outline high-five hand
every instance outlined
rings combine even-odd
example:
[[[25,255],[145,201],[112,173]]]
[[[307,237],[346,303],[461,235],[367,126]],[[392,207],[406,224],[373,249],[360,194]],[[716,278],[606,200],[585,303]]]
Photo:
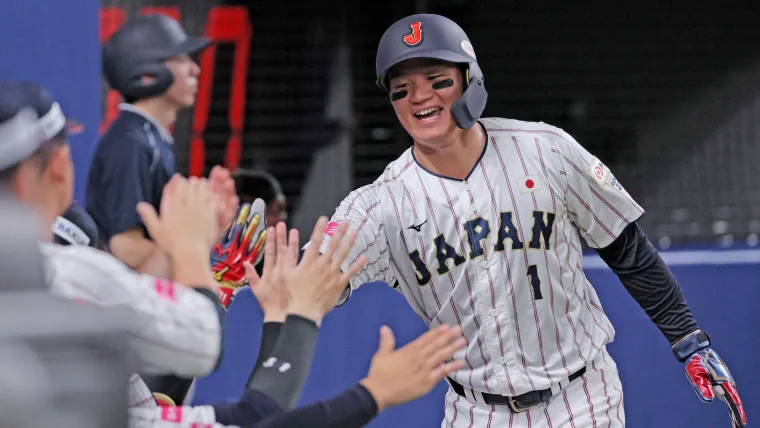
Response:
[[[341,268],[356,240],[356,231],[348,232],[349,224],[344,222],[329,241],[324,253],[319,254],[319,250],[324,238],[323,231],[328,220],[326,217],[320,217],[315,226],[311,235],[310,244],[305,251],[300,263],[296,266],[297,255],[290,253],[285,253],[284,280],[290,291],[291,298],[289,313],[294,313],[313,320],[319,325],[324,315],[333,308],[352,277],[366,265],[366,257],[362,256],[355,260],[343,272]]]
[[[260,278],[253,264],[247,261],[243,263],[246,273],[246,278],[264,314],[264,322],[284,322],[290,300],[290,293],[284,282],[284,268],[286,256],[293,260],[297,260],[299,252],[299,232],[295,229],[290,230],[289,235],[285,224],[281,222],[275,227],[269,227],[267,230],[265,250],[262,273]]]

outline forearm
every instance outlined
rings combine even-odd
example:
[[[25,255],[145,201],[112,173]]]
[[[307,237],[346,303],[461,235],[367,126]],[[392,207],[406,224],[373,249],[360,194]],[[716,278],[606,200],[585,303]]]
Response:
[[[167,254],[154,244],[150,251],[137,266],[135,270],[139,272],[150,274],[154,276],[174,279],[172,264],[169,255]]]
[[[262,330],[262,339],[257,361],[256,361],[248,380],[247,385],[250,385],[254,377],[263,363],[272,353],[280,335],[283,324],[282,322],[264,322]]]
[[[148,274],[161,278],[172,278],[172,266],[169,256],[152,241],[145,237],[141,228],[135,227],[111,237],[109,243],[109,247],[112,254],[137,272]]]
[[[307,426],[311,428],[331,428],[335,427],[348,428],[360,428],[370,422],[378,413],[378,407],[372,395],[362,386],[358,384],[353,388],[346,391],[340,395],[328,400],[322,401],[287,412],[269,417],[257,424],[253,425],[253,428],[298,428]]]
[[[295,315],[289,315],[283,325],[278,339],[270,356],[266,358],[248,384],[246,388],[252,388],[264,392],[283,408],[288,409],[293,407],[299,396],[307,377],[313,356],[318,332],[318,328],[314,321]]]
[[[679,284],[674,276],[645,235],[636,223],[631,223],[610,246],[596,251],[619,278],[628,292],[638,303],[657,326],[672,345],[682,338],[699,329],[686,302]]]
[[[244,426],[254,428],[299,428],[307,426],[311,428],[329,428],[338,427],[345,428],[362,427],[371,421],[378,413],[377,403],[367,389],[360,384],[333,398],[285,412],[267,395],[254,389],[249,389],[244,393],[239,402],[232,404],[215,404],[211,406],[214,410],[216,422],[226,425]]]

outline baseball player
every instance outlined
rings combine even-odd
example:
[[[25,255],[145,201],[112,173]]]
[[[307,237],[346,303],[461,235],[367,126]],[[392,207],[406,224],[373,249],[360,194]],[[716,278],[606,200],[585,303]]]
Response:
[[[176,178],[165,188],[161,218],[144,203],[139,209],[156,241],[171,257],[175,281],[136,273],[108,253],[82,245],[56,245],[53,236],[68,241],[66,232],[52,227],[57,218],[70,206],[73,192],[73,169],[68,142],[68,126],[60,106],[47,91],[32,83],[7,83],[0,86],[0,182],[37,212],[47,234],[40,248],[46,257],[48,284],[52,292],[61,296],[131,312],[132,318],[130,341],[139,371],[150,374],[172,374],[191,377],[208,374],[217,364],[221,349],[220,311],[215,281],[208,262],[208,253],[218,235],[216,215],[208,209],[215,204],[207,183]],[[129,408],[156,407],[154,398],[139,376],[133,375],[130,384]],[[73,225],[81,232],[88,230],[84,217],[71,217]],[[88,235],[71,241],[95,243],[95,237]]]
[[[120,113],[99,142],[94,152],[88,177],[86,208],[97,224],[101,237],[115,256],[137,271],[167,278],[171,273],[167,256],[156,245],[135,209],[138,203],[145,202],[157,209],[164,187],[176,171],[173,139],[169,130],[175,122],[178,111],[194,104],[200,69],[191,57],[206,48],[212,41],[202,37],[188,36],[177,21],[163,14],[138,15],[129,20],[112,35],[103,48],[103,62],[104,74],[109,86],[121,94],[125,102],[119,106]],[[234,193],[234,183],[227,170],[217,167],[211,171],[209,179],[220,201],[219,226],[221,231],[230,224],[238,207],[238,200]],[[179,404],[185,399],[193,379],[155,378],[145,377],[154,392],[163,393]]]
[[[158,274],[168,274],[166,258],[155,247],[134,207],[141,202],[149,203],[157,209],[165,185],[176,171],[173,139],[168,129],[174,125],[178,111],[194,104],[200,69],[191,56],[200,52],[211,43],[209,39],[187,35],[177,21],[163,14],[138,15],[129,20],[108,40],[103,49],[103,65],[105,77],[110,87],[121,94],[125,102],[119,106],[120,113],[100,140],[95,150],[88,177],[86,208],[95,221],[103,238],[109,245],[111,252],[136,270]],[[220,228],[227,228],[239,205],[234,193],[234,182],[227,171],[216,167],[209,177],[216,192],[225,198],[226,217],[220,218]]]
[[[389,27],[380,40],[376,60],[377,83],[388,95],[396,116],[414,143],[371,184],[351,192],[338,207],[324,232],[328,238],[339,224],[350,222],[360,233],[352,256],[366,256],[370,262],[351,282],[352,289],[371,281],[385,281],[403,294],[413,309],[432,328],[446,324],[461,327],[468,346],[458,355],[467,365],[449,378],[444,427],[621,427],[625,425],[622,388],[615,363],[605,348],[616,334],[583,270],[581,238],[594,248],[665,336],[699,398],[709,402],[717,396],[728,403],[733,425],[741,428],[747,421],[732,375],[712,347],[710,337],[700,329],[684,299],[678,283],[636,222],[645,211],[633,200],[609,169],[564,131],[548,124],[497,118],[481,118],[487,99],[483,76],[470,40],[456,23],[439,15],[419,14],[403,18]]]

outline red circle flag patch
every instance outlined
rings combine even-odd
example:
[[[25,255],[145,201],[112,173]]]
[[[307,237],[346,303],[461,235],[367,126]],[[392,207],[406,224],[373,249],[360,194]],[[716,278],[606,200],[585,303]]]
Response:
[[[537,174],[523,177],[517,179],[517,187],[522,194],[529,193],[537,191],[542,190],[542,183],[539,175]]]

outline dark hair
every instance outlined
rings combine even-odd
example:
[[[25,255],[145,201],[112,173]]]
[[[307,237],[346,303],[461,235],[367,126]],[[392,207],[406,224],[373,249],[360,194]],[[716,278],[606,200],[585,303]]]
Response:
[[[259,170],[256,171],[252,170],[239,169],[232,174],[235,183],[236,191],[242,202],[252,203],[257,198],[261,198],[264,202],[268,204],[276,197],[283,195],[282,188],[276,178],[267,172]]]
[[[38,164],[40,171],[44,171],[47,166],[49,161],[53,154],[55,149],[67,144],[67,139],[55,138],[42,142],[39,148],[25,159],[1,171],[0,172],[0,183],[6,184],[11,182],[18,171],[19,166],[28,159],[37,158]]]

